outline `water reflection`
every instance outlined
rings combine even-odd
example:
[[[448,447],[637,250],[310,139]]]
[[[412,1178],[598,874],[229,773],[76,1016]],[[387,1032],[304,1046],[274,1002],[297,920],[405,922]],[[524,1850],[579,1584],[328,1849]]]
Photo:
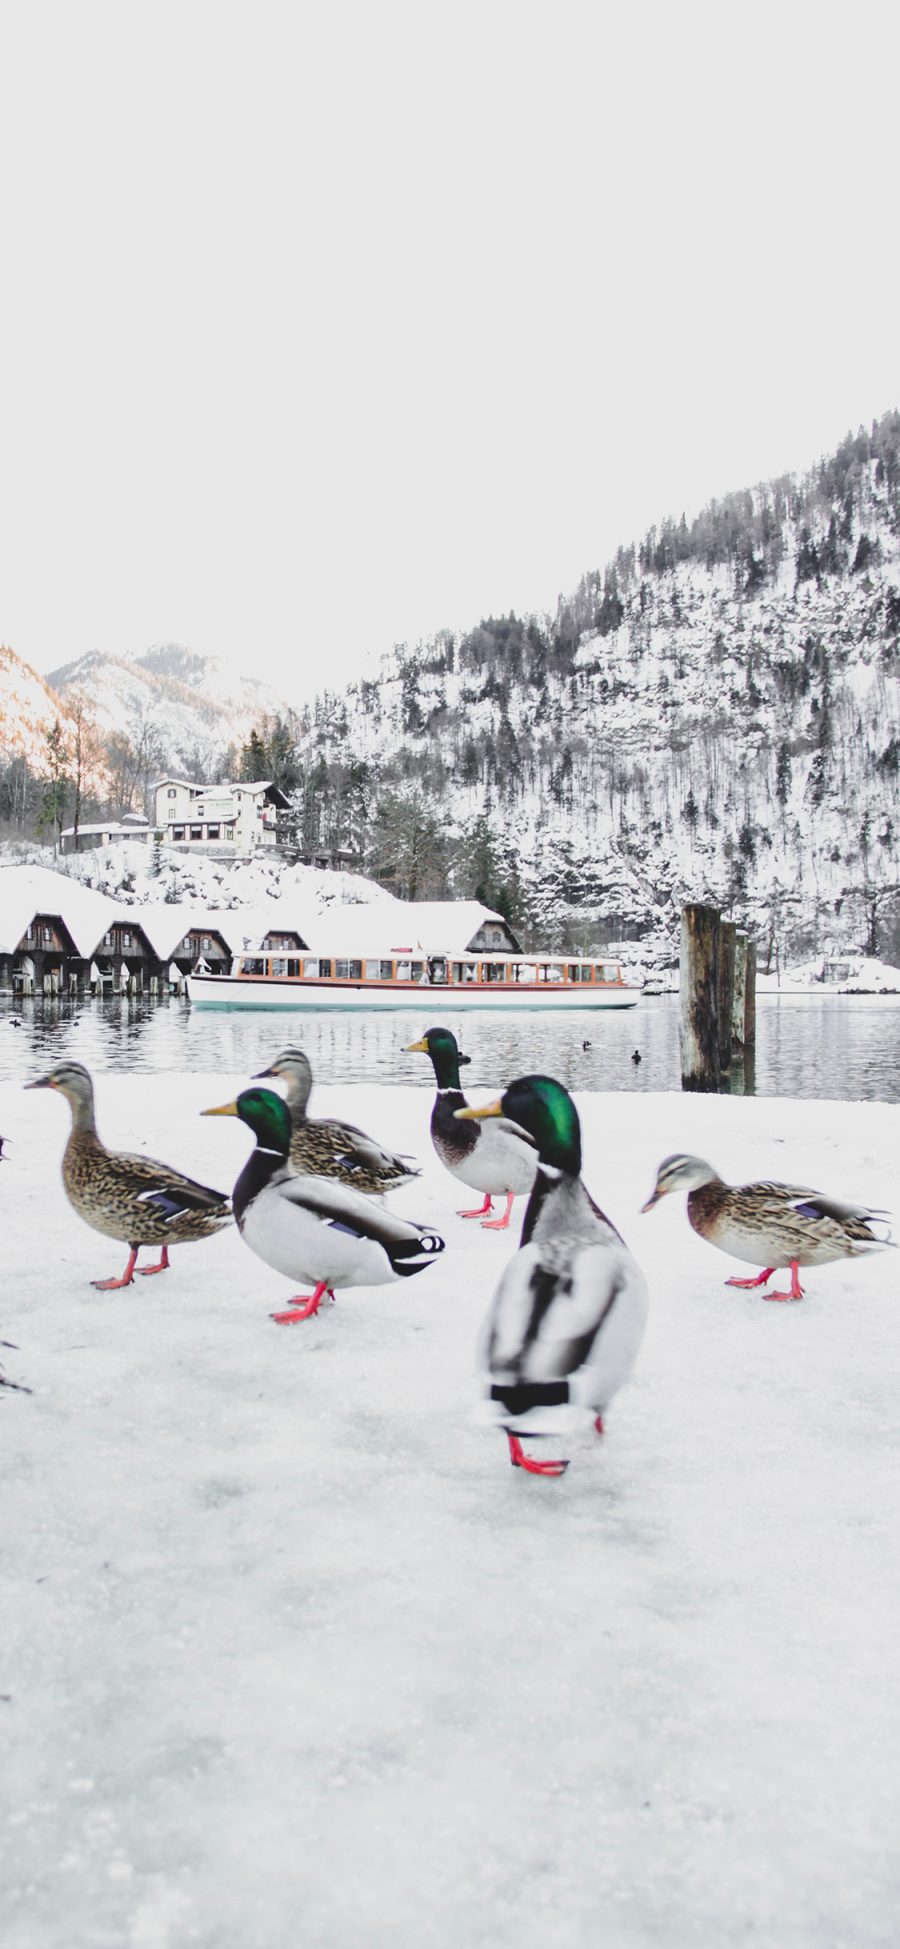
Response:
[[[285,1045],[299,1042],[308,1052],[315,1076],[333,1082],[398,1082],[433,1089],[431,1063],[404,1048],[440,1019],[427,1006],[390,1012],[321,1011],[224,1013],[193,1010],[180,999],[120,998],[79,1002],[39,998],[13,1007],[9,1000],[0,1002],[0,1078],[26,1080],[68,1055],[97,1070],[254,1073]],[[551,1072],[571,1087],[586,1090],[674,1090],[680,1086],[677,997],[646,998],[629,1011],[478,1012],[455,1017],[451,1025],[472,1064],[466,1072],[466,1086],[489,1088],[510,1077],[534,1071]],[[762,997],[758,1012],[756,1094],[900,1101],[900,1001],[892,997]],[[734,1092],[749,1089],[743,1070],[731,1080]],[[636,1046],[641,1051],[640,1065],[631,1060]]]

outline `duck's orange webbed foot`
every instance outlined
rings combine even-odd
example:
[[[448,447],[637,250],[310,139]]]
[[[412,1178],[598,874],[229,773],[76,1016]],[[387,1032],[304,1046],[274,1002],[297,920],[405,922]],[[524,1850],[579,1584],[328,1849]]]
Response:
[[[775,1270],[774,1266],[763,1270],[756,1278],[747,1278],[731,1277],[725,1281],[726,1285],[741,1289],[753,1289],[765,1285]]]
[[[133,1283],[134,1269],[139,1247],[132,1247],[127,1265],[123,1274],[119,1279],[113,1278],[102,1280],[95,1280],[90,1282],[96,1290],[103,1291],[119,1290]]]
[[[482,1229],[505,1229],[509,1227],[514,1197],[514,1193],[508,1193],[505,1213],[501,1219],[485,1219]]]
[[[139,1276],[151,1276],[170,1268],[168,1253],[168,1247],[164,1245],[161,1249],[160,1263],[136,1269]]]
[[[270,1315],[271,1319],[279,1324],[289,1324],[307,1320],[317,1314],[323,1298],[327,1294],[332,1300],[336,1299],[334,1292],[325,1282],[320,1282],[310,1297],[300,1305]]]
[[[456,1214],[462,1218],[477,1218],[482,1217],[493,1209],[493,1202],[490,1195],[486,1194],[484,1201],[481,1207],[474,1210],[458,1211]]]
[[[561,1477],[569,1466],[568,1460],[556,1460],[538,1461],[526,1455],[518,1437],[507,1432],[511,1466],[521,1468],[527,1472],[552,1477]]]

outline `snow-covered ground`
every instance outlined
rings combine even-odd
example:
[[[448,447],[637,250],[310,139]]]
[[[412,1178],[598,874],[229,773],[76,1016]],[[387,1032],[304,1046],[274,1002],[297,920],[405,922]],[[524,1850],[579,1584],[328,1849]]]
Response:
[[[12,1141],[0,1177],[5,1262],[0,1318],[5,1372],[35,1393],[1,1391],[6,1622],[0,1653],[4,1941],[8,1949],[431,1949],[718,1949],[757,1942],[769,1949],[887,1949],[898,1940],[900,1692],[897,1379],[900,1318],[894,1253],[809,1274],[804,1304],[772,1305],[722,1286],[731,1264],[689,1232],[681,1199],[639,1217],[661,1155],[696,1148],[728,1176],[779,1175],[890,1206],[900,1110],[886,1105],[668,1096],[583,1096],[587,1182],[622,1227],[649,1277],[652,1319],[636,1377],[609,1413],[606,1439],[577,1450],[562,1482],[510,1470],[503,1441],[473,1426],[472,1355],[478,1324],[512,1242],[455,1217],[456,1187],[429,1152],[424,1091],[317,1087],[316,1111],[339,1110],[389,1143],[418,1151],[425,1177],[393,1202],[443,1230],[449,1249],[438,1265],[401,1286],[348,1293],[310,1324],[279,1330],[267,1317],[292,1289],[245,1249],[235,1230],[174,1252],[171,1273],[104,1296],[88,1280],[120,1271],[126,1254],[79,1223],[67,1206],[57,1170],[69,1120],[62,1101],[0,1083],[0,1131]],[[98,1077],[98,1123],[108,1143],[142,1147],[225,1187],[251,1142],[241,1124],[198,1118],[244,1077]]]

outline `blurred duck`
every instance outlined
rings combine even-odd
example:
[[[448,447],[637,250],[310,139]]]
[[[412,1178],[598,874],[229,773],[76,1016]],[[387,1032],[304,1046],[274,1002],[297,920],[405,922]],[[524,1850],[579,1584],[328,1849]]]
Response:
[[[452,1031],[436,1026],[406,1049],[430,1055],[437,1085],[430,1125],[433,1147],[442,1164],[460,1182],[485,1194],[482,1206],[457,1213],[464,1218],[481,1218],[485,1229],[508,1229],[514,1198],[530,1190],[535,1180],[536,1152],[520,1130],[512,1130],[507,1123],[487,1129],[472,1128],[457,1121],[457,1113],[468,1106],[460,1085],[459,1067],[472,1059],[461,1054]],[[506,1208],[502,1219],[489,1218],[495,1194],[506,1196]]]
[[[737,1186],[725,1183],[711,1165],[694,1156],[676,1153],[661,1162],[654,1191],[642,1209],[647,1213],[665,1194],[687,1191],[687,1215],[695,1232],[729,1255],[764,1268],[756,1278],[728,1278],[727,1285],[750,1290],[765,1286],[777,1268],[789,1268],[792,1282],[788,1291],[767,1290],[761,1297],[776,1302],[802,1299],[798,1268],[825,1264],[838,1259],[860,1257],[890,1244],[890,1231],[882,1215],[862,1206],[842,1203],[800,1186],[763,1181]]]
[[[145,1277],[169,1268],[169,1246],[204,1239],[231,1221],[231,1207],[228,1197],[145,1155],[106,1150],[98,1134],[95,1121],[93,1085],[89,1072],[80,1063],[65,1061],[25,1088],[50,1088],[67,1099],[71,1113],[71,1130],[62,1161],[63,1182],[71,1206],[89,1226],[110,1238],[128,1243],[130,1256],[122,1277],[92,1281],[97,1290],[115,1290],[132,1284],[138,1252],[145,1246],[160,1247],[160,1263],[136,1269]]]
[[[331,1179],[368,1194],[379,1195],[402,1186],[422,1174],[411,1160],[389,1151],[352,1124],[333,1118],[308,1118],[307,1109],[313,1081],[310,1062],[303,1050],[291,1048],[282,1051],[255,1079],[280,1078],[287,1084],[286,1098],[292,1121],[290,1164],[295,1171]]]
[[[522,1438],[564,1433],[592,1420],[602,1435],[604,1410],[631,1373],[645,1329],[649,1298],[643,1275],[614,1226],[595,1203],[581,1179],[581,1134],[577,1110],[565,1087],[547,1076],[533,1075],[514,1081],[496,1102],[483,1108],[463,1108],[456,1113],[461,1122],[505,1117],[526,1133],[538,1153],[537,1174],[525,1215],[520,1246],[500,1278],[482,1334],[481,1361],[486,1377],[486,1413],[491,1424],[506,1431],[512,1465],[540,1475],[560,1476],[569,1462],[534,1459],[522,1449]]]
[[[278,1324],[289,1324],[315,1316],[325,1295],[334,1298],[337,1288],[389,1284],[427,1268],[444,1249],[444,1241],[430,1229],[391,1214],[358,1192],[290,1168],[291,1126],[290,1111],[282,1098],[270,1090],[256,1088],[243,1091],[235,1101],[206,1110],[200,1114],[237,1116],[252,1130],[257,1142],[232,1191],[234,1215],[243,1240],[260,1259],[292,1280],[308,1283],[315,1289],[272,1317]]]

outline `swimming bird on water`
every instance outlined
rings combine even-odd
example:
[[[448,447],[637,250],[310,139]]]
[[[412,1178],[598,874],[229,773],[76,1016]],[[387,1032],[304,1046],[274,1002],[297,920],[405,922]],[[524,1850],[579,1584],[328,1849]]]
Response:
[[[311,1065],[304,1051],[292,1047],[281,1052],[255,1079],[282,1078],[287,1085],[286,1099],[292,1120],[290,1163],[295,1170],[339,1182],[367,1194],[378,1195],[403,1186],[422,1174],[413,1161],[387,1150],[355,1126],[337,1118],[308,1118],[307,1107],[313,1083]]]
[[[549,1077],[534,1074],[514,1081],[493,1105],[456,1111],[460,1121],[505,1117],[526,1133],[537,1150],[538,1168],[524,1220],[520,1246],[500,1277],[481,1337],[481,1361],[486,1377],[486,1412],[490,1422],[506,1432],[512,1465],[533,1473],[559,1477],[568,1466],[567,1460],[539,1461],[524,1452],[521,1437],[544,1437],[592,1422],[601,1434],[605,1409],[632,1372],[646,1324],[648,1296],[644,1277],[616,1228],[595,1203],[581,1177],[581,1132],[577,1109],[565,1087]]]
[[[242,1091],[236,1100],[200,1113],[206,1115],[238,1116],[256,1136],[256,1146],[238,1177],[232,1196],[235,1219],[244,1241],[264,1262],[290,1279],[309,1283],[315,1290],[270,1316],[279,1324],[291,1324],[315,1316],[325,1295],[333,1299],[338,1288],[387,1284],[424,1270],[444,1249],[444,1240],[430,1228],[396,1216],[367,1197],[340,1184],[292,1170],[289,1160],[292,1127],[288,1104],[271,1090],[257,1088]]]
[[[485,1229],[508,1229],[514,1198],[530,1190],[535,1178],[536,1153],[521,1131],[511,1130],[506,1123],[495,1130],[467,1129],[455,1117],[467,1102],[460,1085],[459,1067],[472,1059],[460,1053],[454,1034],[444,1027],[434,1027],[406,1050],[430,1055],[437,1086],[429,1127],[435,1152],[446,1169],[460,1182],[485,1194],[481,1207],[457,1213],[464,1218],[481,1218]],[[501,1220],[485,1216],[493,1210],[493,1196],[506,1195],[506,1210]]]
[[[203,1239],[230,1222],[231,1209],[228,1197],[193,1180],[177,1170],[141,1154],[107,1150],[97,1133],[92,1078],[84,1065],[67,1060],[24,1088],[54,1090],[67,1099],[71,1113],[71,1130],[62,1161],[63,1183],[71,1206],[92,1229],[129,1245],[129,1259],[122,1277],[92,1281],[98,1291],[115,1290],[132,1284],[138,1252],[145,1246],[161,1247],[160,1263],[136,1269],[144,1277],[169,1268],[168,1246]]]
[[[641,1054],[639,1050],[636,1048],[632,1055],[631,1060],[634,1065],[640,1064],[642,1060]]]
[[[729,1278],[726,1285],[752,1290],[766,1285],[777,1268],[790,1268],[790,1291],[764,1291],[761,1297],[773,1301],[799,1300],[803,1297],[798,1268],[863,1256],[892,1243],[884,1215],[867,1207],[840,1202],[803,1187],[772,1181],[760,1181],[735,1186],[724,1182],[711,1165],[694,1156],[674,1153],[660,1164],[655,1187],[642,1210],[647,1212],[668,1193],[687,1191],[687,1215],[694,1230],[711,1244],[739,1259],[764,1268],[753,1279]]]

